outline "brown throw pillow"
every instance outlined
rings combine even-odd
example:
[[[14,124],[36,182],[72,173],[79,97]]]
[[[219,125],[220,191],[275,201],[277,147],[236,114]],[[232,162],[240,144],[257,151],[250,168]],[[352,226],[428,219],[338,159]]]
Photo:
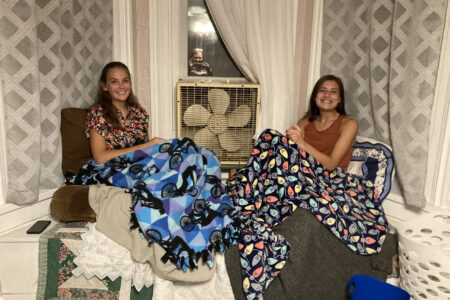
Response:
[[[57,220],[64,221],[82,221],[95,222],[96,218],[96,215],[89,205],[89,186],[72,185],[60,187],[54,194],[50,206],[51,215]]]
[[[62,147],[62,168],[63,174],[70,173],[76,174],[85,163],[91,158],[91,154],[89,140],[85,134],[85,123],[88,110],[80,108],[67,108],[61,110],[61,125]]]
[[[80,108],[66,108],[61,111],[61,125],[62,147],[62,168],[63,174],[71,173],[76,174],[80,169],[91,157],[89,140],[85,134],[85,121],[88,110]],[[77,185],[61,186],[54,194],[50,206],[51,213],[54,218],[61,221],[84,221],[95,222],[95,212],[90,208],[88,199],[89,187]]]

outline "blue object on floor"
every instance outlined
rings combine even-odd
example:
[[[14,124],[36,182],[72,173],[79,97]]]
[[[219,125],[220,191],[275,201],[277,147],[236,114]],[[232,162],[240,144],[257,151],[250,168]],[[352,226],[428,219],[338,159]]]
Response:
[[[363,275],[355,275],[349,280],[348,287],[349,295],[351,300],[381,300],[379,299],[388,300],[409,300],[410,298],[409,293],[402,289],[386,282],[369,276]]]

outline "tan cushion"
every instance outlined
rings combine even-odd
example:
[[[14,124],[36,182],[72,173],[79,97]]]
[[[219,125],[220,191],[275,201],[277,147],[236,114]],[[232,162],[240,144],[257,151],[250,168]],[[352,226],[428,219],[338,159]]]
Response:
[[[85,134],[85,123],[88,110],[80,108],[66,108],[61,111],[61,125],[62,147],[62,166],[63,174],[69,172],[74,174],[78,173],[79,169],[91,158],[91,154],[89,140]]]
[[[89,201],[88,197],[89,193],[89,186],[71,185],[68,186],[64,186],[60,188],[54,193],[50,206],[51,213],[54,218],[61,221],[84,221],[95,222],[96,218],[96,215],[89,205]]]

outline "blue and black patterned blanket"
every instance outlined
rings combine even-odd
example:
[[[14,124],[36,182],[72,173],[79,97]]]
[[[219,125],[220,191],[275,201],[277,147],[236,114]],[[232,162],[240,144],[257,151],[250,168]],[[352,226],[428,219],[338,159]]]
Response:
[[[131,216],[135,225],[139,227],[150,243],[157,242],[166,250],[166,254],[162,257],[163,261],[172,261],[179,269],[195,268],[200,258],[211,266],[214,261],[212,250],[223,251],[233,244],[240,235],[240,221],[238,213],[233,207],[221,184],[221,169],[218,159],[212,151],[198,146],[190,139],[184,138],[170,140],[117,157],[102,165],[98,165],[92,160],[88,161],[82,168],[78,174],[68,179],[68,183],[85,185],[94,184],[106,184],[118,187],[127,188],[132,195],[132,209]]]

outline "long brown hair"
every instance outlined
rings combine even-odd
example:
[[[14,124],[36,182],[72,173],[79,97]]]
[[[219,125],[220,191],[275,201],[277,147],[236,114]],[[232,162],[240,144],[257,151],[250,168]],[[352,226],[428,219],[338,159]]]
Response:
[[[336,110],[339,114],[343,115],[347,115],[345,111],[345,97],[344,88],[342,80],[338,77],[334,75],[328,74],[330,75],[325,75],[320,78],[316,83],[311,94],[310,100],[309,107],[308,111],[304,114],[304,118],[306,118],[310,121],[315,120],[320,114],[320,110],[317,105],[316,100],[317,95],[322,85],[326,81],[335,81],[338,85],[341,102],[337,105]]]
[[[111,96],[108,92],[103,90],[102,84],[106,85],[107,76],[110,70],[114,68],[121,68],[126,71],[131,80],[130,72],[127,66],[121,62],[113,61],[105,65],[102,71],[99,82],[99,88],[98,92],[94,106],[101,106],[104,112],[104,116],[107,122],[111,124],[115,129],[123,129],[117,113],[117,108],[113,105]],[[134,95],[131,88],[130,93],[126,101],[129,105],[139,105],[138,99]]]

